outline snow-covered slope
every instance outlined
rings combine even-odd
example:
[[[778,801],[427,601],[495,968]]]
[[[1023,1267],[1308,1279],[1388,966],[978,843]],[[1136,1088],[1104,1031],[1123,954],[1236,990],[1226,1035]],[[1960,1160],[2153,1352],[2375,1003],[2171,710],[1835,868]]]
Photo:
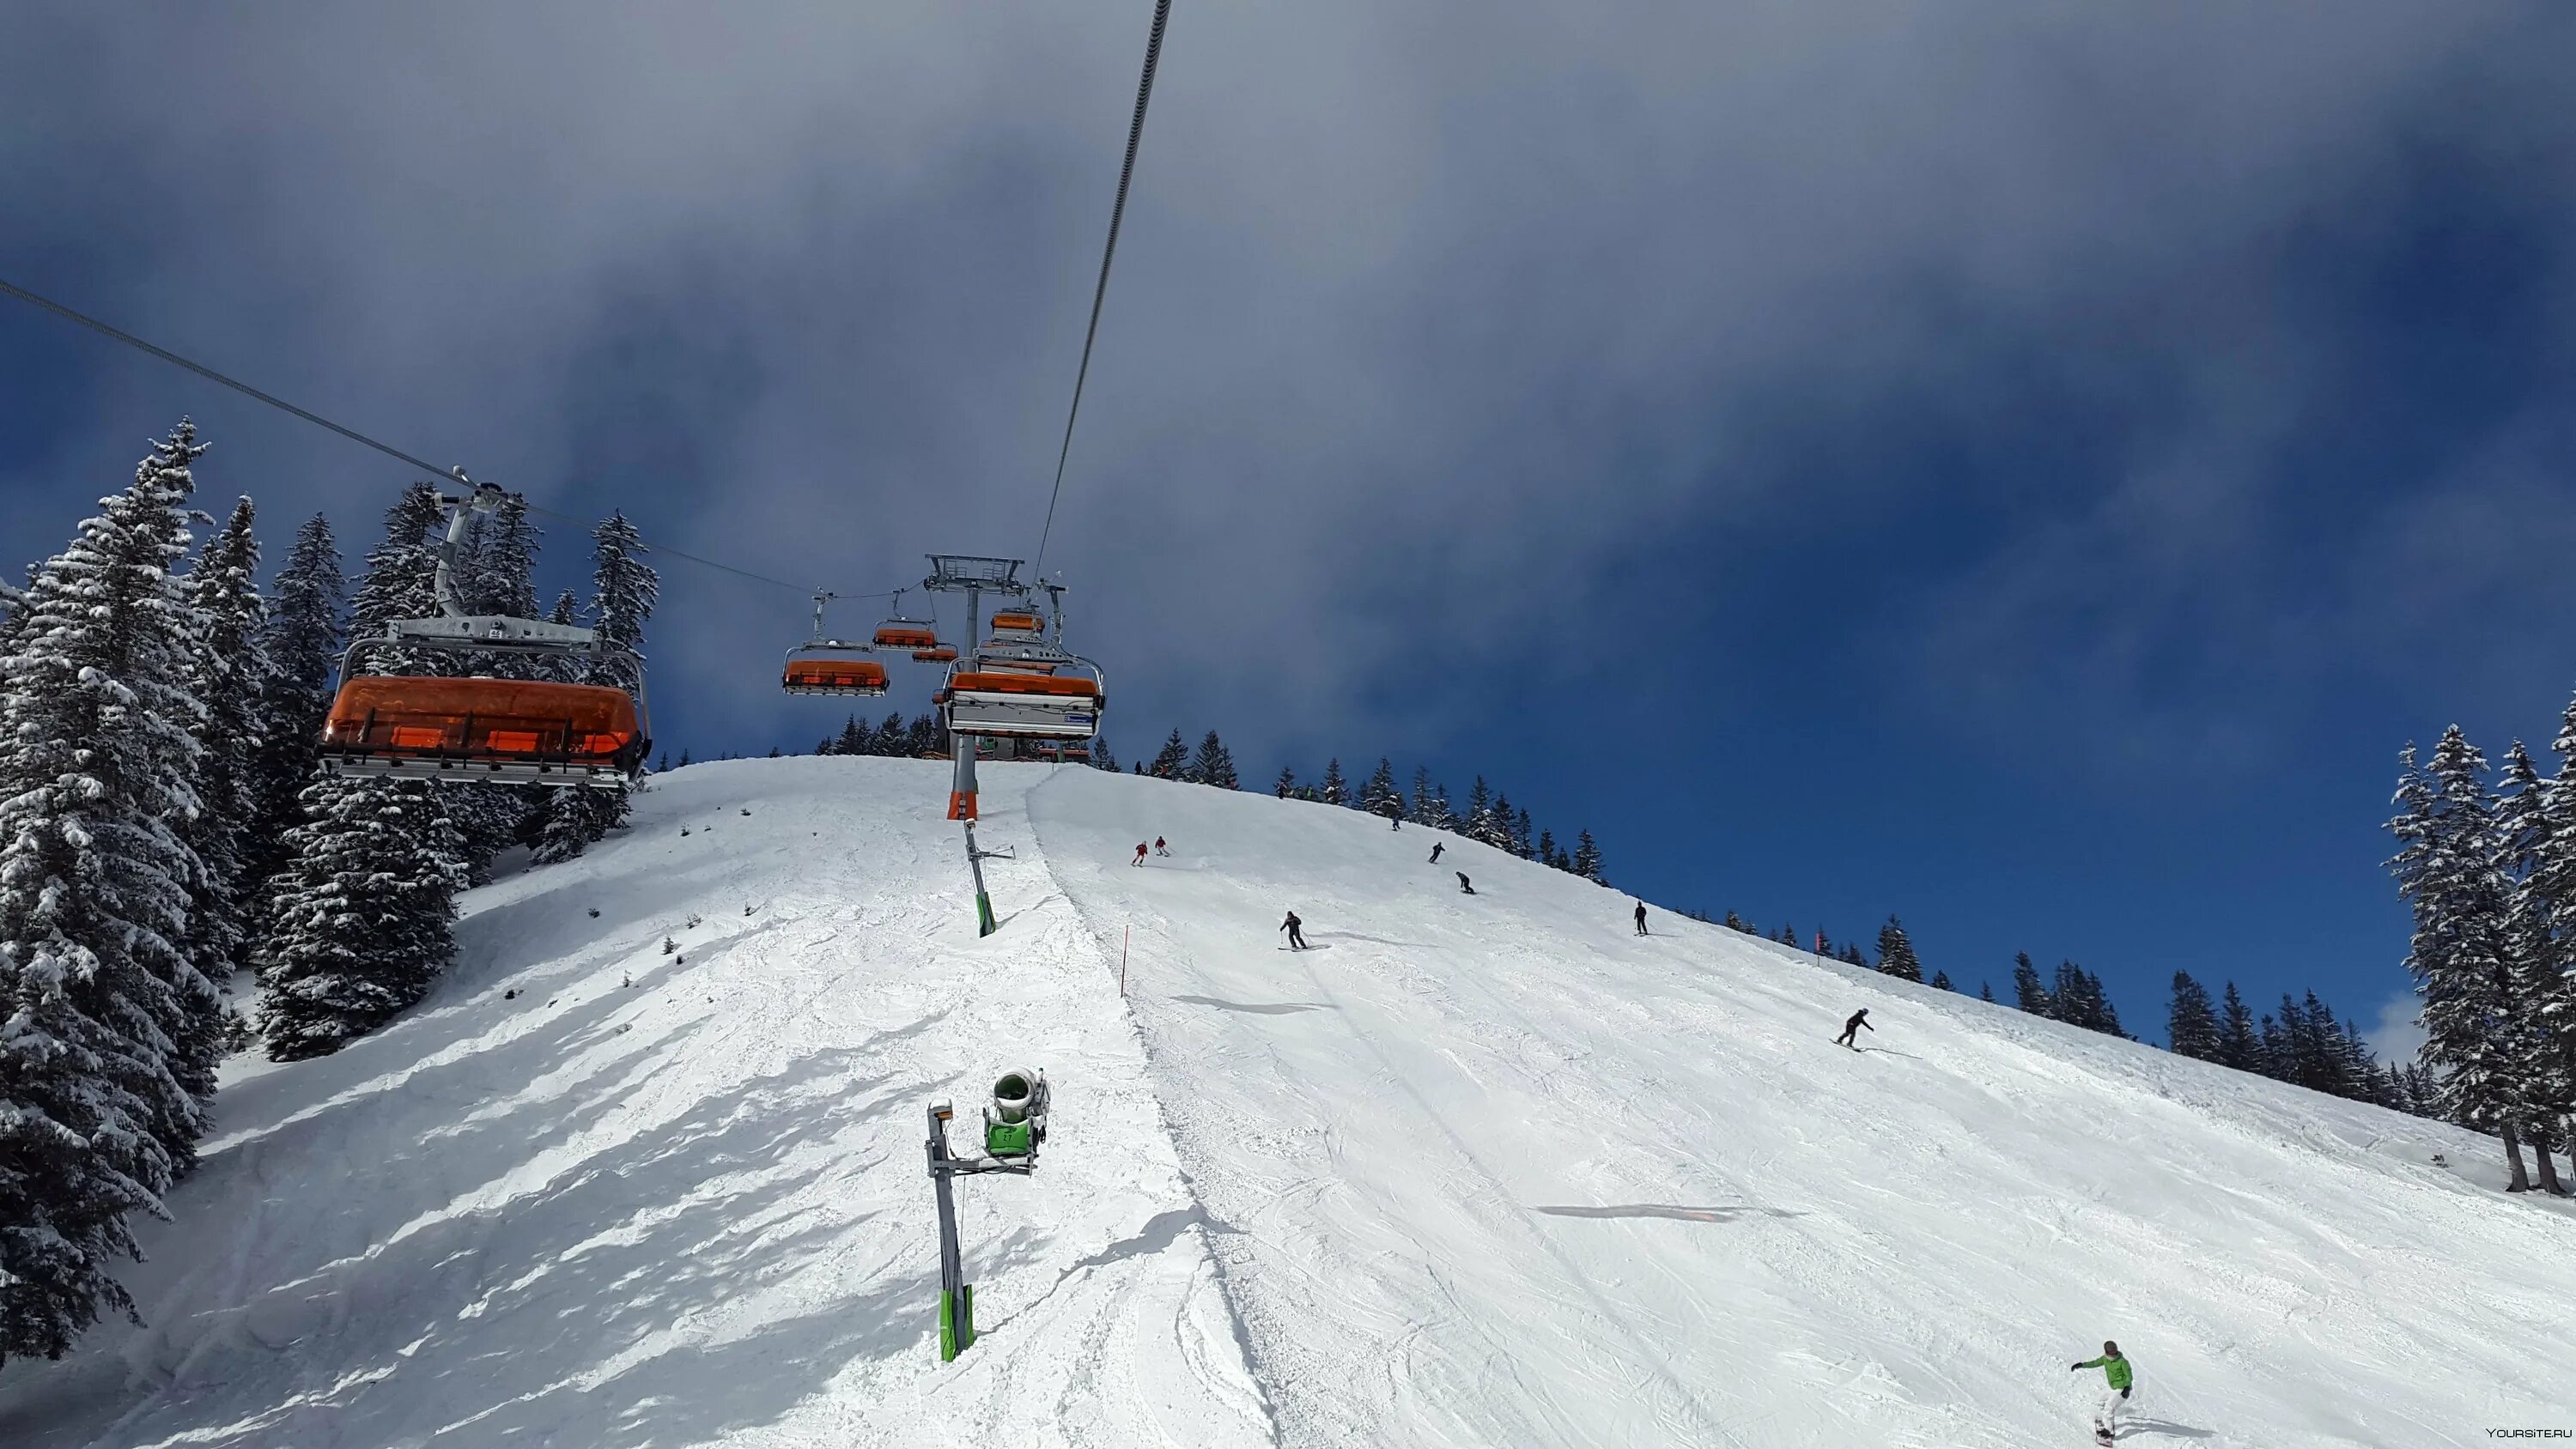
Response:
[[[934,1419],[963,1444],[1258,1445],[1270,1434],[1193,1219],[1113,970],[1036,860],[989,864],[1008,928],[980,943],[941,776],[915,762],[809,759],[700,765],[665,777],[638,802],[633,829],[571,864],[529,871],[468,896],[460,966],[427,1003],[385,1033],[319,1062],[254,1070],[223,1088],[203,1170],[173,1195],[174,1226],[146,1236],[153,1263],[130,1273],[148,1330],[99,1330],[71,1361],[0,1369],[0,1444],[383,1449],[387,1446],[925,1445]],[[936,1239],[923,1148],[926,1104],[950,1095],[967,1118],[995,1072],[1025,1061],[1051,1069],[1060,1114],[1079,1125],[1036,1178],[975,1178],[958,1193],[985,1343],[948,1366],[935,1353]],[[1019,797],[1034,768],[994,782],[988,844],[1024,836]]]
[[[991,868],[1002,933],[977,942],[938,767],[861,759],[693,766],[644,797],[631,836],[473,894],[459,971],[397,1028],[324,1062],[246,1071],[221,1100],[222,1134],[133,1277],[151,1328],[101,1331],[74,1360],[0,1370],[0,1444],[63,1445],[1445,1445],[2015,1446],[2078,1443],[2101,1376],[2065,1368],[2117,1337],[2139,1366],[2134,1442],[2295,1449],[2484,1443],[2486,1428],[2571,1427],[2576,1216],[2495,1192],[2501,1154],[2464,1134],[2209,1068],[1658,915],[1654,938],[1632,937],[1624,897],[1457,840],[1434,868],[1429,835],[1330,808],[1076,770],[988,770],[985,842],[1019,849]],[[931,1200],[920,1157],[921,1107],[1025,1061],[1057,1082],[1055,1137],[1037,1178],[969,1180],[960,1195],[984,1341],[952,1366],[936,1359]],[[1880,1029],[1855,1056],[1829,1039],[1860,1004]],[[1293,907],[1319,951],[1286,953],[1276,927]],[[1176,854],[1130,868],[1134,842],[1161,834]]]

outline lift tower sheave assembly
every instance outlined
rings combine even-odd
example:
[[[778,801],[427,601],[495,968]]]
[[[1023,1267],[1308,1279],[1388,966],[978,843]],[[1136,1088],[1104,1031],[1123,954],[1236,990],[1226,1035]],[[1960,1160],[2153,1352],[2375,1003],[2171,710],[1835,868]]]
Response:
[[[1016,577],[1023,560],[975,556],[930,554],[931,571],[921,585],[927,592],[964,594],[967,606],[966,659],[972,661],[981,624],[981,597],[988,592],[1018,596],[1026,592]],[[948,818],[969,822],[971,851],[971,824],[977,817],[975,754],[971,737],[962,741],[951,737],[954,773]]]
[[[962,593],[967,601],[963,661],[970,669],[977,658],[977,639],[981,626],[981,598],[987,591],[1018,596],[1025,592],[1016,577],[1023,560],[960,555],[928,554],[931,570],[921,585],[927,593]],[[975,738],[951,732],[950,743],[953,765],[952,788],[947,817],[962,823],[966,855],[974,883],[979,937],[991,934],[998,928],[983,875],[982,861],[992,854],[979,848],[974,836],[978,817]]]

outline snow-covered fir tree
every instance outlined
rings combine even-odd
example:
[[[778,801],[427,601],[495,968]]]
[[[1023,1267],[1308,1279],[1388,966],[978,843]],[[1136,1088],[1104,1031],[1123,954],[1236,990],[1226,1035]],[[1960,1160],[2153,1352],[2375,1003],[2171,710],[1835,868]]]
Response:
[[[1097,735],[1091,742],[1092,764],[1094,768],[1115,773],[1119,768],[1115,757],[1111,750],[1105,735]]]
[[[1183,740],[1180,730],[1175,727],[1146,770],[1147,774],[1156,778],[1177,780],[1186,779],[1189,762],[1188,748]]]
[[[1230,790],[1239,788],[1239,782],[1232,758],[1216,731],[1212,729],[1205,734],[1187,768],[1187,778],[1192,782]]]
[[[590,626],[606,651],[589,659],[583,682],[634,692],[641,689],[643,631],[658,602],[658,573],[644,561],[641,534],[617,510],[594,529],[594,590],[590,603]],[[610,786],[559,787],[546,805],[544,827],[532,857],[542,864],[571,859],[624,823],[631,808],[629,784],[621,780]]]
[[[1329,760],[1326,770],[1318,788],[1318,798],[1321,803],[1342,807],[1348,803],[1347,785],[1337,757]]]
[[[1571,863],[1573,873],[1596,884],[1607,886],[1602,853],[1588,829],[1579,832]]]
[[[315,775],[298,797],[299,824],[286,832],[287,862],[270,883],[267,915],[254,958],[264,984],[257,1025],[272,1059],[291,1060],[332,1052],[419,998],[452,956],[453,895],[465,883],[464,846],[435,784],[416,780]],[[415,482],[387,510],[385,539],[369,553],[352,612],[352,632],[373,635],[388,621],[434,614],[435,532],[445,516],[435,486]],[[421,672],[440,665],[439,656],[421,651],[381,651],[379,667]]]
[[[1286,799],[1299,798],[1299,788],[1292,768],[1283,765],[1281,772],[1274,783],[1274,794],[1277,798]]]
[[[2497,868],[2498,851],[2484,757],[2455,724],[2444,732],[2428,765],[2418,767],[2412,745],[2401,756],[2401,778],[2389,827],[2401,846],[2388,863],[2415,921],[2406,962],[2422,998],[2423,1059],[2437,1073],[2439,1112],[2448,1119],[2502,1137],[2512,1192],[2530,1188],[2516,1125],[2525,1112],[2504,938],[2508,887]]]
[[[2550,854],[2548,791],[2524,745],[2516,739],[2507,752],[2495,813],[2496,869],[2506,888],[2503,942],[2507,965],[2509,1049],[2519,1061],[2516,1093],[2525,1111],[2518,1125],[2533,1139],[2539,1189],[2552,1195],[2568,1195],[2555,1169],[2551,1148],[2561,1135],[2560,1121],[2570,1109],[2566,1043],[2553,1028],[2565,1009],[2558,1001],[2570,988],[2560,943],[2554,939],[2554,911],[2542,883],[2544,859]]]
[[[2261,1063],[2260,1040],[2256,1030],[2254,1016],[2233,981],[2224,985],[2218,1032],[2217,1060],[2228,1067],[2245,1071],[2257,1071]]]
[[[171,571],[186,551],[190,464],[204,450],[184,419],[140,464],[132,486],[106,500],[65,551],[33,571],[0,673],[0,1014],[0,1356],[58,1356],[104,1312],[132,1313],[130,1298],[111,1276],[116,1260],[137,1255],[126,1216],[159,1210],[158,1195],[192,1160],[203,1111],[182,1075],[201,1034],[218,1029],[219,997],[182,950],[199,862],[177,828],[200,808],[192,784],[204,709],[188,688],[200,626]]]
[[[270,670],[265,650],[266,606],[257,584],[259,552],[253,532],[255,510],[246,496],[196,557],[182,585],[183,599],[197,616],[199,639],[189,666],[188,687],[205,708],[198,731],[197,789],[201,810],[182,830],[202,866],[193,894],[186,948],[200,970],[220,985],[248,964],[250,939],[256,928],[257,878],[250,875],[253,834],[262,808],[261,772]],[[212,1054],[192,1069],[211,1092],[212,1072],[223,1043],[211,1039],[200,1044]]]
[[[2055,1009],[2044,981],[2027,952],[2016,953],[2013,975],[2017,1008],[2027,1013],[2045,1017],[2054,1017]]]
[[[534,619],[539,609],[533,575],[540,539],[524,497],[510,494],[491,516],[474,515],[475,528],[460,559],[460,589],[470,612]],[[477,885],[489,882],[494,857],[507,846],[543,833],[531,830],[529,816],[548,800],[545,787],[487,785],[471,790],[449,792],[444,801],[462,842],[468,882]],[[543,678],[554,673],[545,657],[496,652],[470,656],[472,672],[499,678]]]
[[[1912,982],[1919,982],[1923,979],[1919,959],[1897,916],[1892,913],[1878,934],[1876,968],[1879,972]]]
[[[337,545],[326,516],[315,514],[301,526],[276,580],[263,645],[269,669],[262,701],[256,788],[260,795],[255,826],[249,833],[246,879],[262,884],[284,867],[286,859],[285,834],[300,818],[300,795],[312,776],[343,647],[347,588]]]
[[[278,884],[270,932],[263,945],[260,1029],[272,1060],[295,1060],[327,1054],[376,1029],[423,997],[453,957],[454,895],[465,886],[460,847],[431,784],[325,777],[308,787],[303,804],[306,821],[289,834],[294,863]]]
[[[1944,970],[1935,972],[1929,983],[1933,988],[1953,992],[1956,988]]]
[[[2168,1011],[2168,1040],[2170,1048],[2177,1055],[2214,1062],[2221,1060],[2221,1029],[2218,1015],[2204,986],[2186,972],[2177,970],[2172,980]]]
[[[1469,839],[1488,844],[1494,844],[1498,836],[1492,804],[1492,792],[1482,775],[1473,778],[1467,804],[1467,808],[1461,833]]]
[[[1403,797],[1396,784],[1391,760],[1383,756],[1363,788],[1358,804],[1366,812],[1390,819],[1400,819],[1403,813]]]

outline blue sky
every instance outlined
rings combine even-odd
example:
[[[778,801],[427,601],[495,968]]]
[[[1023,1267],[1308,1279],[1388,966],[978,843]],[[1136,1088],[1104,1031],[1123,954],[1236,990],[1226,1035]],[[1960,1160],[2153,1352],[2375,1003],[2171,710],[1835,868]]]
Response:
[[[2542,4],[2151,7],[1662,4],[1208,7],[1177,6],[1050,563],[1073,587],[1079,641],[1110,664],[1121,753],[1216,725],[1256,777],[1389,753],[1463,788],[1481,770],[1560,832],[1591,826],[1619,883],[1666,902],[1862,936],[1901,911],[1930,966],[2002,984],[2014,950],[2099,970],[2134,1027],[2157,1028],[2171,970],[2238,980],[2258,1003],[2312,987],[2365,1022],[2402,989],[2403,916],[2378,865],[2395,750],[2457,718],[2485,745],[2549,737],[2576,677],[2568,483],[2576,119],[2561,97],[2576,19]],[[1149,8],[440,6],[414,15],[33,6],[0,66],[0,270],[364,429],[586,517],[622,504],[652,536],[789,579],[864,589],[915,578],[927,550],[1026,552],[1036,539]],[[295,518],[329,508],[354,560],[402,473],[378,458],[22,309],[0,313],[0,559],[45,554],[181,410],[206,428],[208,493],[260,498],[274,555]],[[774,657],[805,625],[800,598],[673,562],[652,646],[660,733],[701,753],[809,743],[835,721],[774,691]],[[583,542],[556,529],[548,572],[572,582]]]

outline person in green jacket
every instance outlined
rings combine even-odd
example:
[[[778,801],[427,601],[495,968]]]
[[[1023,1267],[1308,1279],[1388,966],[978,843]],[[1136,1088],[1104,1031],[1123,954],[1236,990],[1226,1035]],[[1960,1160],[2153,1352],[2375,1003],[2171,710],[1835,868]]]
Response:
[[[2122,1354],[2116,1342],[2104,1341],[2102,1357],[2072,1365],[2070,1371],[2101,1367],[2106,1375],[2107,1391],[2095,1418],[2096,1435],[2107,1444],[2116,1433],[2116,1415],[2130,1397],[2134,1382],[2133,1366]]]

